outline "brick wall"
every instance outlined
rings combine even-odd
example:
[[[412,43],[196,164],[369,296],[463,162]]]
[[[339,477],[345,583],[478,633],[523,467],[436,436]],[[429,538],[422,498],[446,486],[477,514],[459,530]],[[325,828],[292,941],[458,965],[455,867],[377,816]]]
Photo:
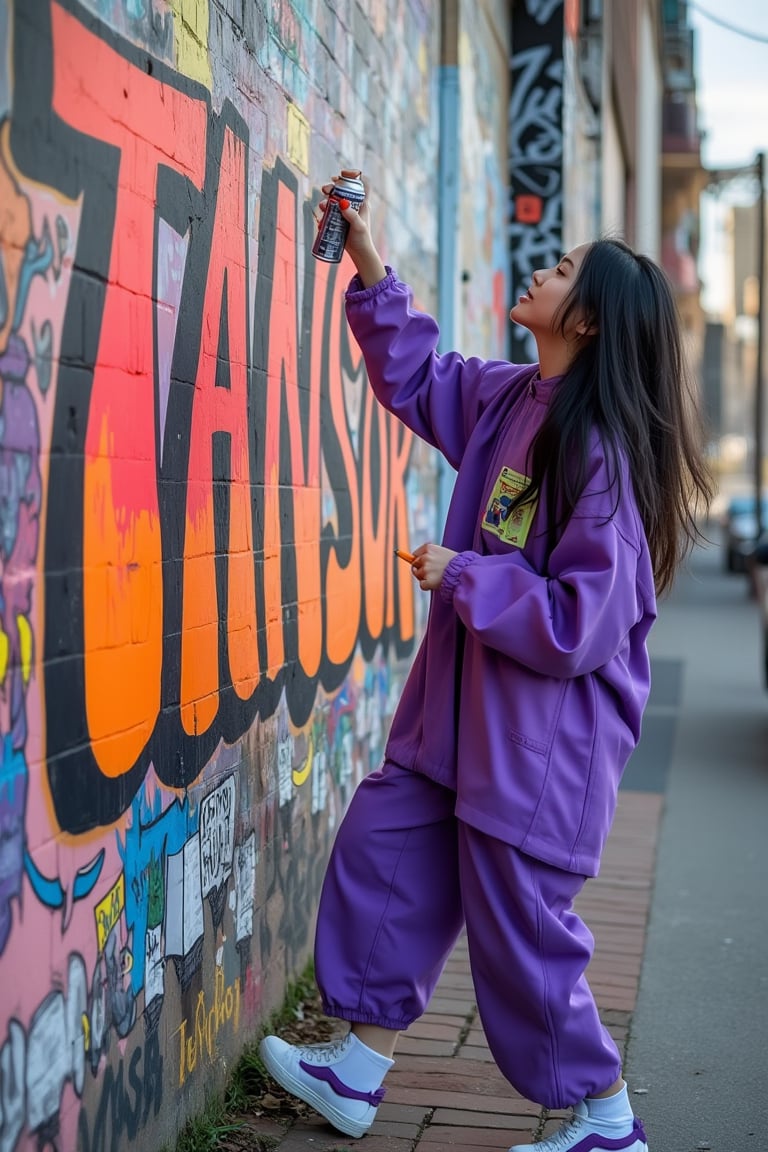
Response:
[[[379,762],[388,723],[427,609],[391,549],[436,536],[433,456],[373,403],[343,316],[342,293],[351,270],[319,264],[309,256],[320,184],[342,166],[361,165],[371,176],[376,240],[429,310],[435,301],[438,5],[415,0],[0,0],[0,925],[0,1146],[6,1152],[45,1148],[155,1152],[214,1087],[309,955],[315,906],[330,840],[357,781]],[[499,256],[482,245],[473,258],[473,275],[494,274]]]

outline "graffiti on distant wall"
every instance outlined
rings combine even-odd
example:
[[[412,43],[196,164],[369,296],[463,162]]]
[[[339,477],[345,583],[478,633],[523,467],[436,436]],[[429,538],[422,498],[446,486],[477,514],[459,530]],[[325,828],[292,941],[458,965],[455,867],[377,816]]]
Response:
[[[556,263],[562,254],[563,208],[563,73],[564,13],[563,0],[526,0],[526,5],[514,5],[512,31],[512,90],[509,114],[509,152],[511,297],[514,301],[528,289],[533,271]],[[512,362],[523,362],[537,358],[532,335],[513,324],[510,338]]]
[[[459,71],[461,79],[461,250],[462,283],[460,317],[461,345],[466,355],[483,349],[489,357],[503,359],[507,354],[509,321],[507,296],[508,264],[506,177],[496,141],[499,125],[505,122],[504,100],[499,90],[497,71],[489,66],[489,59],[498,59],[498,68],[509,66],[499,47],[497,29],[487,24],[487,15],[463,9],[463,27],[459,40]],[[483,277],[472,275],[478,252],[482,254]]]
[[[424,618],[410,575],[393,555],[414,529],[433,535],[424,483],[412,466],[424,449],[372,399],[342,305],[351,266],[329,267],[310,258],[319,190],[310,178],[312,130],[328,131],[328,108],[310,100],[310,27],[299,3],[247,4],[227,58],[207,1],[0,0],[0,964],[0,1151],[155,1149],[196,1105],[305,957],[329,842],[356,785],[378,762],[405,668]],[[380,34],[433,44],[432,27],[403,10]],[[427,106],[419,110],[407,146],[429,138]],[[402,107],[415,107],[407,81],[399,80]],[[254,76],[262,86],[259,100],[242,98]],[[400,124],[399,107],[387,105],[386,122]]]

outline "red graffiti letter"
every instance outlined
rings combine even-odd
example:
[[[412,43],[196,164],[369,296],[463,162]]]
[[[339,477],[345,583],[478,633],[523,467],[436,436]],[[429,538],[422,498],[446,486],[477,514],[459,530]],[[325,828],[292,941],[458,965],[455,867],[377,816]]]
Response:
[[[245,144],[226,127],[221,158],[211,253],[203,309],[202,331],[192,416],[184,553],[181,680],[181,712],[183,727],[191,734],[207,730],[218,710],[218,622],[220,614],[216,594],[212,434],[225,431],[230,436],[227,630],[229,664],[234,690],[243,700],[253,694],[258,678],[258,660],[249,460],[247,388],[246,181]],[[220,321],[226,315],[229,387],[217,387],[216,377],[221,335]],[[227,309],[221,307],[226,293]]]
[[[80,132],[111,144],[120,154],[113,240],[97,359],[95,364],[85,445],[83,571],[86,712],[94,755],[106,775],[118,776],[132,767],[153,729],[160,705],[163,611],[158,493],[152,296],[157,168],[161,163],[202,184],[205,152],[206,105],[160,82],[119,55],[54,2],[51,9],[54,56],[53,108],[61,119]]]

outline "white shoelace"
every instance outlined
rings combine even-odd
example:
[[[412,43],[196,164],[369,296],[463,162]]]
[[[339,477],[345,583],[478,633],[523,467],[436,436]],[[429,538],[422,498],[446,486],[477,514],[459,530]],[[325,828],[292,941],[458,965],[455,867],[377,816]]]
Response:
[[[314,1060],[329,1064],[333,1063],[342,1053],[348,1042],[348,1036],[345,1036],[331,1043],[314,1045],[296,1046],[297,1051],[302,1055]]]
[[[537,1151],[546,1152],[557,1152],[570,1146],[571,1142],[578,1134],[583,1125],[583,1118],[576,1114],[565,1120],[558,1131],[550,1137],[536,1145]]]

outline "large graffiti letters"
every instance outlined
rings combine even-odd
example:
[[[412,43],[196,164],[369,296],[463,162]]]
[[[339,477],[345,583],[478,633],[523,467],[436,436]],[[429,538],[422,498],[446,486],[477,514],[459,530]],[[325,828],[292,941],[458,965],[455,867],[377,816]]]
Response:
[[[221,145],[208,169],[212,178],[218,172],[208,270],[203,301],[202,323],[192,405],[183,556],[181,654],[181,717],[185,732],[192,734],[209,729],[218,709],[219,677],[219,618],[225,619],[229,678],[238,697],[252,697],[258,678],[258,661],[249,466],[247,304],[245,143],[227,124],[219,134]],[[218,485],[226,503],[224,523],[228,523],[228,535],[221,542],[226,559],[226,613],[218,610],[215,563],[217,551],[215,490]]]
[[[80,220],[57,366],[45,527],[45,633],[42,646],[46,715],[46,756],[51,797],[60,829],[77,834],[113,821],[128,809],[151,761],[162,784],[183,788],[197,778],[221,739],[235,743],[260,715],[271,716],[284,694],[293,724],[308,723],[320,688],[333,692],[344,681],[358,643],[367,659],[381,643],[407,654],[415,634],[413,585],[393,558],[393,546],[407,544],[406,479],[412,438],[369,397],[349,407],[349,391],[363,388],[362,357],[345,330],[342,272],[311,260],[312,204],[301,200],[296,176],[280,161],[262,175],[255,299],[250,299],[249,139],[246,124],[228,101],[214,113],[208,91],[117,36],[71,0],[36,6],[34,22],[18,0],[14,39],[15,102],[10,144],[19,173],[80,204]]]
[[[76,831],[119,814],[141,780],[146,763],[142,756],[160,707],[163,614],[161,544],[157,488],[153,336],[153,262],[157,173],[161,164],[202,182],[206,104],[154,79],[150,60],[136,49],[120,56],[90,18],[78,18],[53,2],[47,28],[34,28],[20,14],[13,39],[18,78],[11,146],[21,169],[74,199],[83,194],[82,220],[62,335],[51,452],[46,539],[46,609],[44,650],[49,770],[52,795],[63,826]],[[91,794],[91,800],[73,804],[71,797]]]
[[[262,388],[267,431],[260,451],[260,473],[263,477],[263,587],[266,621],[266,656],[268,669],[278,669],[287,659],[298,664],[294,674],[303,680],[303,693],[298,682],[291,691],[305,696],[299,708],[306,718],[312,702],[322,654],[322,621],[320,611],[321,462],[320,455],[320,400],[322,349],[311,348],[311,322],[321,324],[328,285],[326,268],[317,270],[311,261],[307,268],[303,318],[299,329],[296,263],[296,180],[282,164],[271,174],[263,173],[260,241],[264,246],[260,260],[254,326],[262,341],[254,360],[267,370],[256,374],[257,388]],[[282,624],[282,605],[286,605],[286,621]],[[284,524],[294,539],[285,539]]]

